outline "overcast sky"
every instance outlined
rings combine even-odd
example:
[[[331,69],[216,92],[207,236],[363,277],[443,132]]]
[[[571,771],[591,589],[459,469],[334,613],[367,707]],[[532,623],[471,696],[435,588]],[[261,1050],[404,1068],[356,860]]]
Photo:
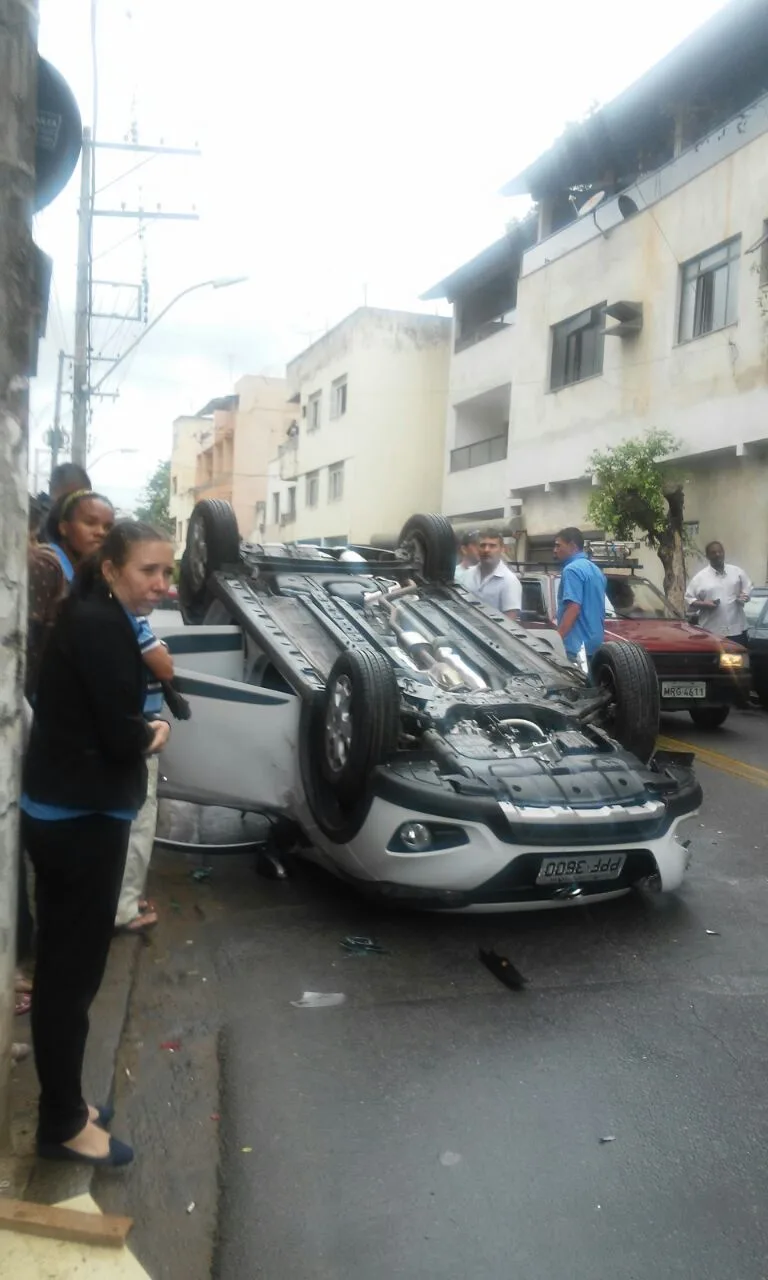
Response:
[[[201,159],[157,158],[122,177],[142,156],[99,153],[96,207],[198,211],[200,221],[149,223],[142,247],[132,220],[96,219],[94,278],[124,286],[97,285],[97,310],[125,314],[136,299],[128,284],[139,282],[145,253],[151,318],[183,288],[214,277],[247,275],[249,283],[221,291],[203,290],[183,300],[104,386],[121,395],[94,404],[91,459],[122,445],[137,452],[111,455],[93,467],[93,482],[129,506],[158,461],[170,455],[172,420],[225,393],[243,373],[282,374],[285,361],[366,299],[375,306],[425,310],[417,296],[502,233],[507,218],[523,211],[526,202],[503,200],[496,191],[593,103],[608,101],[722,6],[724,0],[648,0],[634,7],[606,0],[524,5],[488,0],[452,7],[443,0],[274,0],[270,3],[224,0],[204,7],[185,0],[98,0],[98,138],[123,141],[134,123],[141,141],[202,148]],[[39,376],[33,385],[31,470],[52,418],[57,351],[73,349],[78,173],[63,194],[37,219],[36,240],[55,259],[54,284]],[[89,0],[41,0],[40,49],[71,83],[86,125],[93,122]],[[140,325],[103,320],[94,325],[94,349],[116,355],[139,334]],[[64,401],[65,426],[71,426],[71,398]],[[96,364],[94,379],[109,366]]]

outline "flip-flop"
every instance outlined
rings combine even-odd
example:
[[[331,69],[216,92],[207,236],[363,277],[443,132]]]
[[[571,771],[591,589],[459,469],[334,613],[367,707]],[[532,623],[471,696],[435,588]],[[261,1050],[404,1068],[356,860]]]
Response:
[[[143,914],[149,912],[156,913],[156,905],[151,899],[145,898],[139,899],[138,908],[140,913]]]
[[[32,1001],[31,994],[15,992],[15,1015],[20,1016],[29,1013],[31,1008]]]
[[[101,1157],[94,1157],[76,1151],[61,1144],[45,1143],[38,1143],[37,1154],[42,1159],[69,1161],[99,1167],[120,1167],[128,1164],[134,1159],[134,1153],[131,1147],[115,1138],[110,1138],[108,1155]]]
[[[155,926],[158,922],[158,917],[156,912],[152,911],[148,911],[135,917],[125,925],[116,926],[115,932],[121,934],[134,934],[141,933]]]

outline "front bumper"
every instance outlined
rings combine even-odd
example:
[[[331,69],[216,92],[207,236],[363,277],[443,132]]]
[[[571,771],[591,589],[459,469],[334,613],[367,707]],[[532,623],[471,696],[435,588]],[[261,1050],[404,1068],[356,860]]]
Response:
[[[664,892],[675,890],[681,884],[690,855],[679,834],[681,826],[695,816],[697,805],[673,820],[663,834],[643,842],[610,838],[577,845],[558,840],[557,823],[551,825],[547,844],[503,840],[485,823],[461,820],[455,824],[463,843],[419,853],[392,850],[393,835],[404,822],[420,822],[445,828],[445,818],[428,812],[416,813],[377,796],[361,829],[347,847],[334,849],[336,870],[364,891],[399,905],[454,911],[521,911],[551,907],[574,906],[618,896],[648,879]],[[623,853],[626,859],[619,877],[557,886],[535,884],[543,856],[572,857],[578,852]]]

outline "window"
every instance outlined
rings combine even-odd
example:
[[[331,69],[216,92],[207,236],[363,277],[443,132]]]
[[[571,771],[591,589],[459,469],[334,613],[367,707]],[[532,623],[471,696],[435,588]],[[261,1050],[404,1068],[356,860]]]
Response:
[[[296,486],[290,486],[287,490],[286,494],[287,500],[287,508],[285,513],[282,518],[282,523],[289,523],[295,520],[296,510]]]
[[[314,393],[309,397],[307,405],[307,419],[308,425],[307,430],[312,431],[317,430],[321,424],[321,414],[322,392],[319,391]]]
[[[329,466],[328,481],[328,501],[338,501],[343,497],[344,479],[344,462]]]
[[[275,492],[272,496],[272,521],[274,524],[278,524],[280,519],[280,494]]]
[[[735,322],[737,315],[737,292],[740,237],[729,242],[682,266],[682,284],[678,342],[686,342]]]
[[[309,508],[317,507],[319,495],[319,473],[315,471],[307,474],[305,482],[306,486],[305,495],[306,506]]]
[[[180,544],[183,538],[183,520],[177,520],[177,542]]]
[[[344,415],[347,409],[347,376],[346,375],[334,381],[331,388],[331,417],[334,419]]]
[[[172,479],[172,493],[174,496],[177,495],[177,478],[175,475]]]
[[[603,302],[553,327],[551,376],[550,389],[555,390],[603,373],[604,322],[602,312]]]

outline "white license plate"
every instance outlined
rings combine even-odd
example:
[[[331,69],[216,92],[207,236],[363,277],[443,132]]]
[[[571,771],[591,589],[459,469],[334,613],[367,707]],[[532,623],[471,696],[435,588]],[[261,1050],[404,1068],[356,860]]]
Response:
[[[706,699],[707,693],[706,684],[702,682],[661,681],[661,697],[671,699]]]
[[[558,884],[618,878],[623,868],[626,856],[622,854],[586,854],[578,857],[555,856],[543,858],[536,882],[538,884]]]

